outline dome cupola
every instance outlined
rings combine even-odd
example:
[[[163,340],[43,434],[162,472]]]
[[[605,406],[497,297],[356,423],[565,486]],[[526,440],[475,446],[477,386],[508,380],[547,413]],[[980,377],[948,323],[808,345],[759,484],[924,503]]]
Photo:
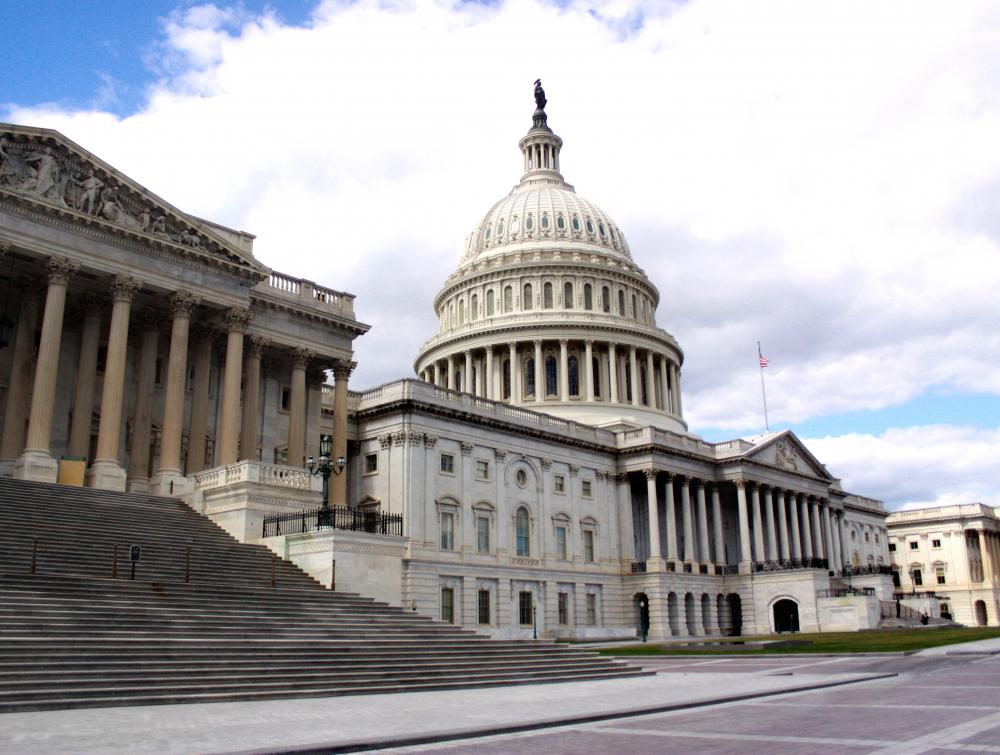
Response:
[[[414,367],[421,378],[447,388],[514,404],[588,424],[605,425],[650,425],[684,432],[680,396],[680,366],[684,357],[675,339],[654,323],[660,293],[633,261],[621,230],[609,215],[577,193],[561,174],[562,139],[548,127],[544,89],[535,81],[532,127],[519,141],[524,172],[510,193],[492,206],[466,241],[459,265],[434,300],[440,324],[439,333],[421,347]]]

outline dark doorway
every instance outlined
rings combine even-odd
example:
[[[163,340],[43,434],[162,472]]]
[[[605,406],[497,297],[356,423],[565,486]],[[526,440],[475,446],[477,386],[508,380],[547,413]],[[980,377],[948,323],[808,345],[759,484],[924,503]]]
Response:
[[[645,642],[648,637],[650,623],[649,614],[649,603],[648,596],[644,593],[635,593],[633,600],[636,611],[637,629],[641,638]]]
[[[773,614],[775,631],[779,633],[786,632],[799,632],[799,621],[798,606],[796,602],[790,599],[781,599],[774,604],[773,609]]]
[[[730,608],[731,626],[729,633],[732,636],[740,636],[742,633],[742,619],[741,598],[737,593],[732,593],[727,596],[727,600]]]
[[[977,600],[974,606],[976,622],[976,626],[986,626],[988,621],[986,603],[982,600]]]

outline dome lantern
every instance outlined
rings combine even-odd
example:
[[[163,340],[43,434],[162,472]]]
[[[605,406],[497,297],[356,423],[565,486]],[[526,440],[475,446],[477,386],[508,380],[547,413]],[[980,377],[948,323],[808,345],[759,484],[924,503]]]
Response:
[[[547,117],[544,108],[547,101],[539,79],[535,83],[535,95],[536,109],[533,114],[533,125],[527,134],[520,140],[519,145],[523,155],[524,173],[518,186],[526,186],[540,184],[554,184],[567,186],[560,172],[560,151],[563,143],[561,138],[551,131],[547,123]]]

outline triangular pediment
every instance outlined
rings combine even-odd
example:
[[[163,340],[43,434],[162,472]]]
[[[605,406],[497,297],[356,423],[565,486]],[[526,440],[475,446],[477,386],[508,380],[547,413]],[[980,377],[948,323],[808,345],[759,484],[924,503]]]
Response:
[[[791,431],[783,431],[760,439],[746,453],[746,458],[763,463],[791,472],[816,476],[828,480],[834,479],[826,468]]]
[[[0,123],[0,198],[13,198],[60,216],[61,220],[90,227],[99,226],[113,233],[128,235],[136,240],[175,251],[179,255],[198,257],[242,269],[248,274],[263,278],[269,271],[254,258],[251,252],[234,241],[241,234],[231,231],[225,234],[217,227],[181,211],[56,131]]]

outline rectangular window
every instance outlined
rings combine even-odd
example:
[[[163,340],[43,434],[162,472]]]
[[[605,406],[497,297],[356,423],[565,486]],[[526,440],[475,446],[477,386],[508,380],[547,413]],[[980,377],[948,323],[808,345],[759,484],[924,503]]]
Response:
[[[490,591],[485,589],[478,590],[478,623],[481,625],[489,625],[491,622],[491,608]]]
[[[594,627],[597,623],[597,595],[589,592],[586,596],[586,606],[587,624]]]
[[[441,549],[447,551],[454,550],[454,514],[449,512],[442,512],[441,517]]]
[[[480,516],[476,518],[477,530],[477,549],[479,553],[490,553],[490,535],[489,518],[485,516]]]
[[[584,544],[584,559],[586,563],[594,563],[594,532],[589,530],[584,530],[583,534]]]
[[[441,620],[450,623],[454,623],[454,592],[452,588],[445,587],[441,589]]]
[[[567,560],[566,528],[558,525],[555,529],[556,543],[556,555],[559,560]]]
[[[920,569],[914,569],[912,573],[912,580],[915,586],[922,586],[922,573]]]
[[[554,491],[557,493],[565,493],[565,479],[563,475],[554,475]]]
[[[935,570],[936,580],[937,584],[945,584],[946,582],[945,571],[943,567],[937,567]]]
[[[932,548],[938,549],[941,548],[941,540],[939,539],[933,539],[932,542]]]
[[[889,543],[888,548],[889,552],[895,552],[896,550],[896,544],[894,543]]]
[[[489,480],[489,462],[484,460],[476,460],[476,479],[482,481]]]
[[[909,546],[910,550],[918,550],[919,548],[919,542],[917,541],[910,541]]]
[[[378,471],[378,453],[372,453],[365,456],[365,474],[372,474]]]
[[[867,543],[871,542],[870,541],[870,533],[866,532],[864,534],[864,541]]]
[[[560,592],[558,595],[558,621],[559,625],[568,625],[569,621],[568,600],[568,594],[564,592]]]
[[[452,454],[442,453],[440,456],[440,472],[448,474],[454,474],[454,457]]]
[[[581,493],[583,498],[592,498],[592,485],[591,481],[587,480],[583,480],[581,484]]]
[[[531,626],[533,622],[533,597],[531,591],[521,591],[519,594],[519,624]]]

